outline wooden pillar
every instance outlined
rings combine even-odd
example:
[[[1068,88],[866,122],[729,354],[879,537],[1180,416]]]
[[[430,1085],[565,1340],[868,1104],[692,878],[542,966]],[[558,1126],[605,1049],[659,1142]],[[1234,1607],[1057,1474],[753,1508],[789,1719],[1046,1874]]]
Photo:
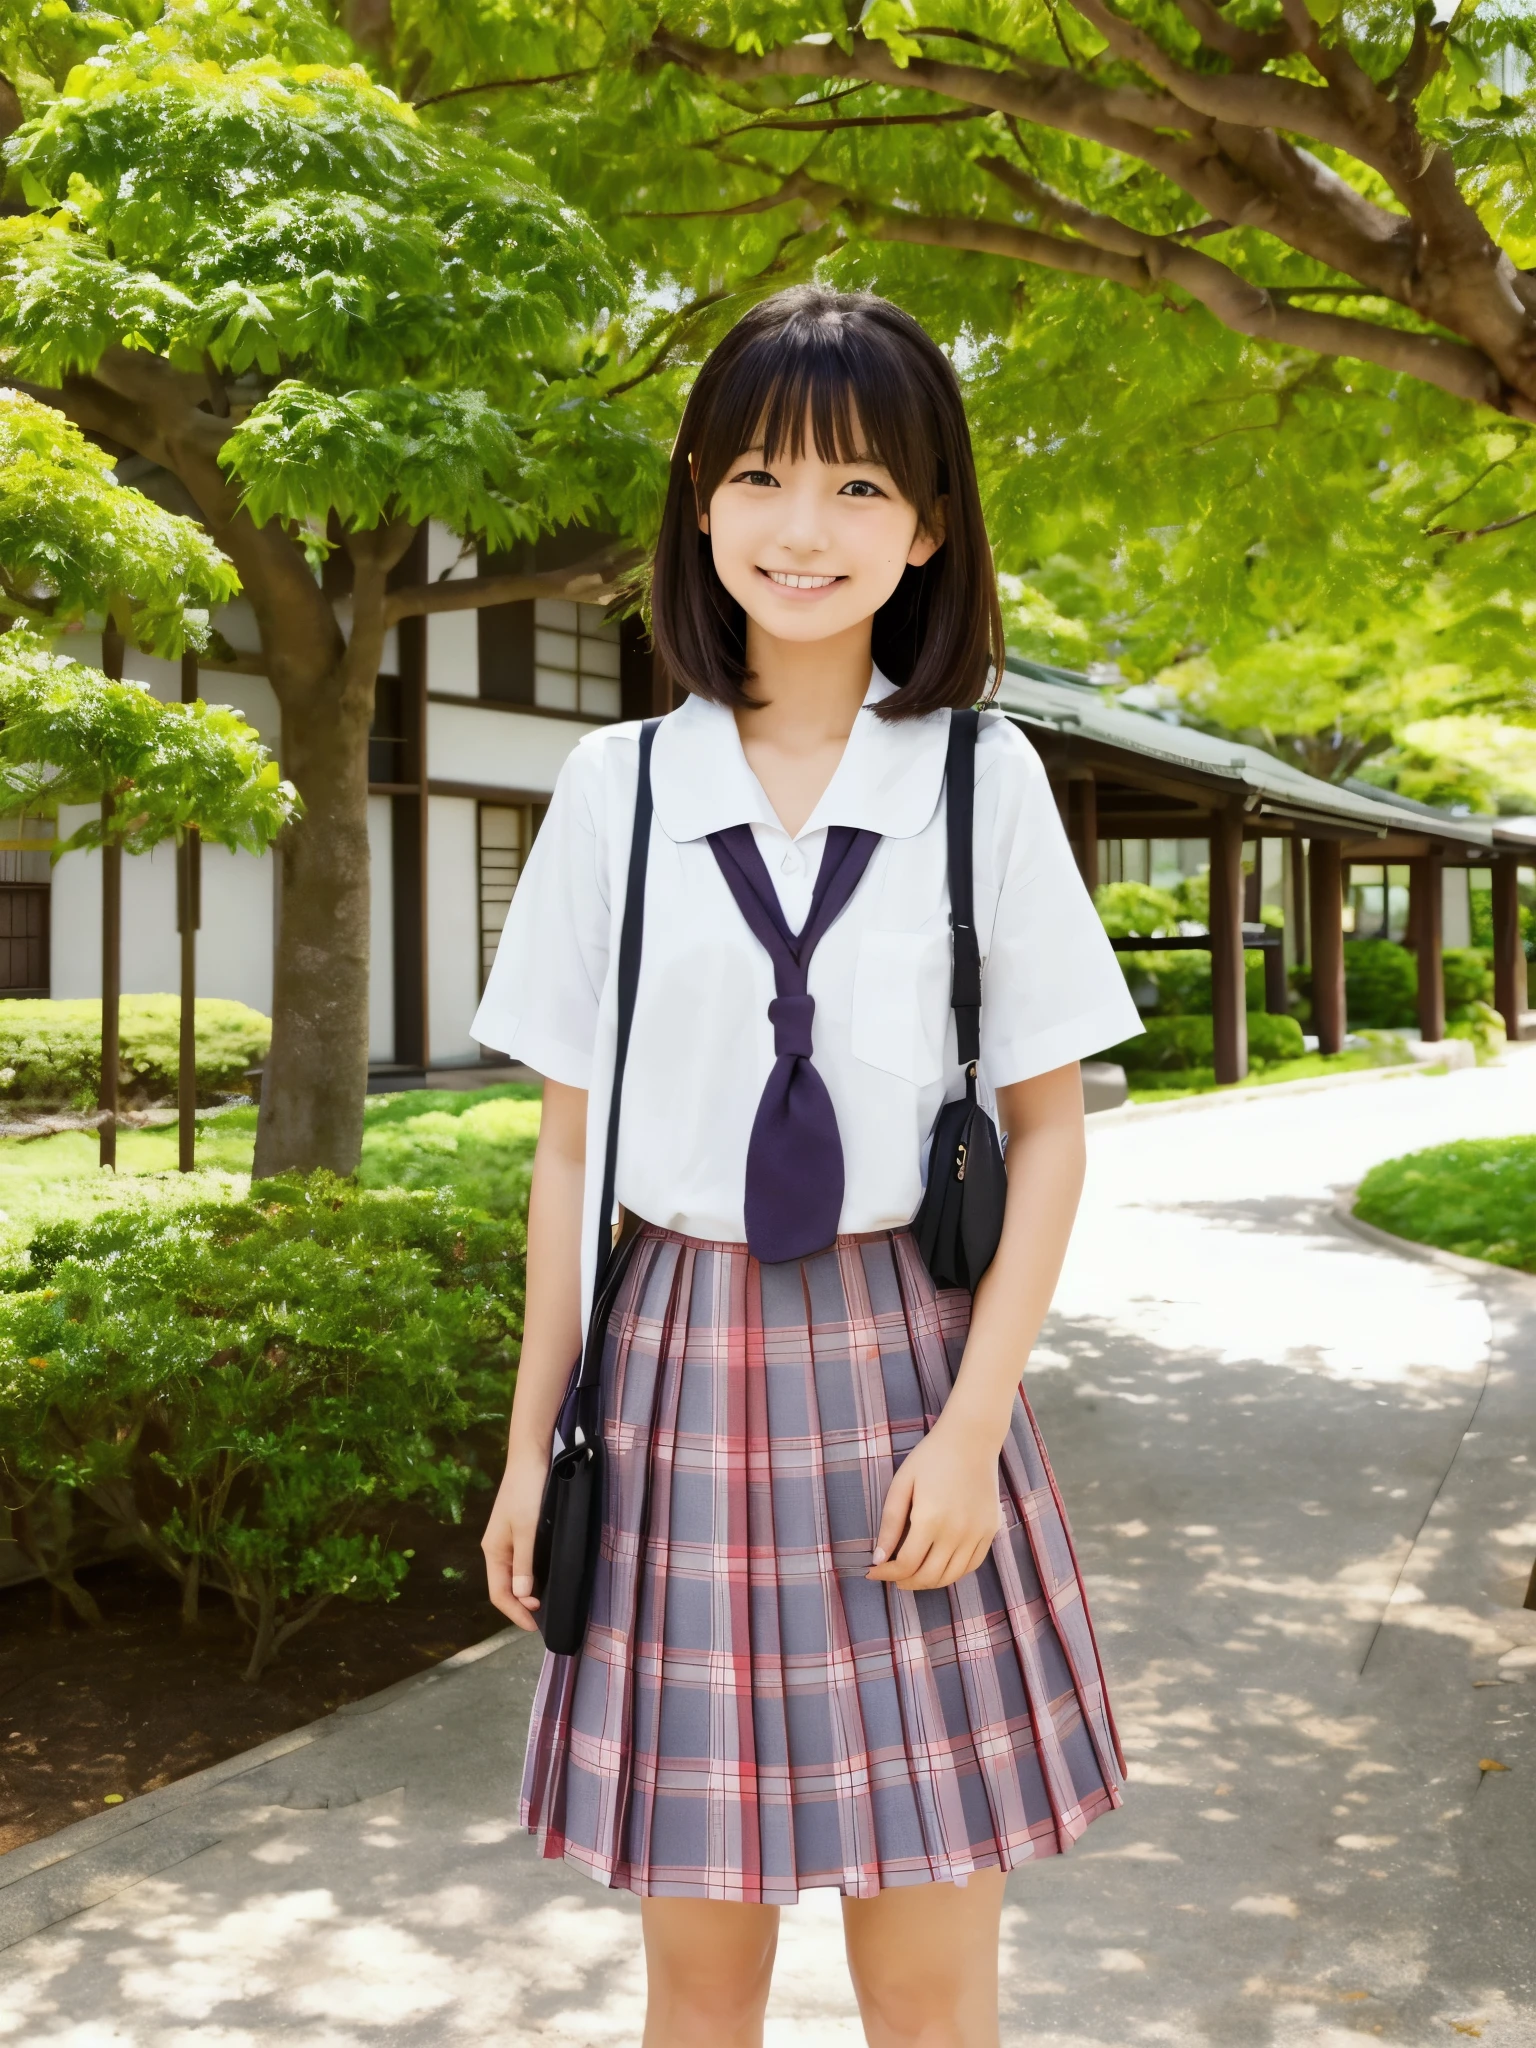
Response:
[[[1243,1079],[1248,1071],[1245,980],[1242,924],[1243,900],[1243,815],[1240,808],[1230,807],[1212,813],[1210,839],[1210,924],[1215,1078],[1218,1084],[1231,1084]]]
[[[1445,1037],[1445,1011],[1442,962],[1443,942],[1443,854],[1432,851],[1410,863],[1410,939],[1416,953],[1418,985],[1418,1026],[1424,1042],[1437,1043]]]
[[[1311,928],[1311,951],[1313,1024],[1322,1054],[1334,1054],[1342,1050],[1346,1027],[1343,944],[1343,865],[1338,841],[1313,838],[1310,845],[1308,915]]]
[[[1074,798],[1070,808],[1072,819],[1071,833],[1081,875],[1090,896],[1099,886],[1098,828],[1096,789],[1096,781],[1091,773],[1074,777],[1068,787]]]
[[[101,854],[102,866],[101,1038],[98,1107],[102,1117],[99,1127],[99,1167],[115,1169],[120,1059],[121,928],[122,843],[108,835],[115,808],[110,792],[101,799],[101,814],[104,834]],[[123,636],[109,618],[102,632],[102,668],[111,680],[122,680],[125,653]]]
[[[195,1021],[197,936],[201,906],[201,840],[195,828],[189,828],[177,849],[177,903],[180,944],[180,988],[178,1090],[178,1163],[180,1172],[191,1172],[195,1165],[197,1083]],[[180,699],[183,704],[195,704],[198,694],[198,663],[196,655],[188,652],[181,659]]]
[[[1521,1019],[1528,993],[1526,966],[1519,932],[1518,855],[1496,855],[1492,863],[1492,909],[1494,952],[1494,1005],[1502,1014],[1508,1038],[1513,1042],[1520,1037]]]

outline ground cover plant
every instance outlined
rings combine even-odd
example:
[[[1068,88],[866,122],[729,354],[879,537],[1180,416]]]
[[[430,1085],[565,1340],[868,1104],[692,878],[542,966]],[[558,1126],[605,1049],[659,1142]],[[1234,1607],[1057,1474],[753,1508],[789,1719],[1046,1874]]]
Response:
[[[172,1125],[119,1131],[117,1172],[99,1172],[95,1132],[69,1132],[24,1142],[0,1140],[0,1262],[23,1259],[31,1236],[44,1225],[128,1210],[175,1208],[197,1201],[242,1199],[248,1189],[258,1116],[254,1106],[208,1112],[198,1117],[195,1173],[178,1173],[176,1132]],[[465,1204],[502,1218],[523,1214],[539,1115],[539,1089],[515,1082],[477,1091],[418,1091],[367,1098],[360,1182],[370,1187],[450,1188]]]
[[[1355,1213],[1364,1221],[1408,1239],[1527,1272],[1536,1272],[1536,1135],[1509,1138],[1465,1140],[1423,1150],[1380,1163],[1367,1173],[1356,1196]]]
[[[460,1204],[450,1191],[371,1191],[322,1175],[263,1183],[255,1198],[126,1212],[41,1229],[0,1297],[0,1497],[22,1551],[84,1622],[99,1618],[76,1567],[112,1542],[138,1550],[177,1583],[185,1625],[196,1626],[202,1594],[212,1588],[232,1602],[250,1644],[245,1676],[256,1680],[286,1640],[318,1619],[333,1600],[389,1600],[409,1569],[410,1553],[391,1538],[390,1510],[412,1501],[456,1521],[477,1471],[467,1444],[505,1417],[521,1324],[522,1231]]]

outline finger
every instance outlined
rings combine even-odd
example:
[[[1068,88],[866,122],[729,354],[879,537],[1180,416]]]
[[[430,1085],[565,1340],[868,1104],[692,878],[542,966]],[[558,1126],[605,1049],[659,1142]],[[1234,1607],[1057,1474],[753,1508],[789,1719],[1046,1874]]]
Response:
[[[895,1473],[886,1494],[880,1524],[876,1535],[872,1561],[878,1566],[892,1558],[902,1540],[909,1518],[914,1482],[904,1463]]]
[[[485,1549],[488,1599],[497,1610],[522,1626],[533,1627],[532,1612],[540,1603],[533,1595],[534,1582],[531,1573],[517,1571],[515,1555],[498,1546]]]
[[[910,1528],[905,1539],[894,1557],[873,1572],[870,1576],[886,1580],[910,1591],[915,1576],[921,1569],[934,1544],[931,1534],[914,1528]]]
[[[960,1575],[955,1568],[959,1561],[959,1554],[947,1545],[940,1543],[933,1546],[910,1581],[909,1590],[916,1591],[942,1589]]]

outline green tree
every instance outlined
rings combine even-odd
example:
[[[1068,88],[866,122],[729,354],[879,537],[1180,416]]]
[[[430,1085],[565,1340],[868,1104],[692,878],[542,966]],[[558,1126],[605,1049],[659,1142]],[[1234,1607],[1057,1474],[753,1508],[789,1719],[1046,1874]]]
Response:
[[[236,569],[261,631],[262,662],[283,711],[285,765],[306,805],[286,844],[273,1022],[256,1171],[357,1165],[365,1084],[368,932],[367,733],[386,632],[410,616],[551,592],[601,597],[630,556],[614,544],[555,578],[484,577],[434,585],[403,584],[395,572],[427,519],[500,549],[570,522],[635,536],[653,516],[661,468],[642,390],[625,398],[624,290],[597,236],[507,147],[439,123],[434,128],[350,61],[354,48],[319,8],[278,0],[117,0],[90,14],[49,6],[1,39],[21,120],[6,145],[12,211],[0,220],[0,368],[115,452],[131,452],[168,473]],[[317,570],[339,548],[351,572],[347,597],[328,595]]]
[[[993,531],[1020,650],[1202,694],[1252,699],[1266,663],[1281,701],[1320,645],[1353,649],[1329,685],[1346,717],[1343,746],[1328,754],[1333,713],[1306,694],[1293,725],[1250,702],[1219,704],[1223,723],[1273,733],[1284,750],[1340,773],[1381,740],[1380,700],[1396,678],[1434,674],[1435,705],[1494,701],[1529,716],[1536,492],[1536,207],[1530,173],[1532,15],[1524,7],[1244,0],[1224,11],[1207,0],[873,0],[858,14],[810,0],[704,0],[686,12],[611,0],[568,14],[518,0],[397,0],[377,58],[429,116],[533,150],[652,286],[657,336],[695,354],[745,298],[811,272],[888,291],[952,344],[966,380]]]
[[[13,390],[0,388],[0,631],[18,621],[53,632],[93,613],[110,617],[124,635],[158,654],[171,655],[206,644],[208,609],[238,591],[238,576],[197,522],[164,511],[140,493],[119,484],[110,455],[90,442],[55,409]]]

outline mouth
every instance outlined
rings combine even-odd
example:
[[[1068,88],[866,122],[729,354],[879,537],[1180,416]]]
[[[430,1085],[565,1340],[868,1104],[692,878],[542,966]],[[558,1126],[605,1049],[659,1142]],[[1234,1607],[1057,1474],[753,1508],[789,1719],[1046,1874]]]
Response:
[[[760,568],[758,572],[778,588],[785,590],[816,592],[828,589],[845,580],[843,576],[826,574],[808,574]]]

